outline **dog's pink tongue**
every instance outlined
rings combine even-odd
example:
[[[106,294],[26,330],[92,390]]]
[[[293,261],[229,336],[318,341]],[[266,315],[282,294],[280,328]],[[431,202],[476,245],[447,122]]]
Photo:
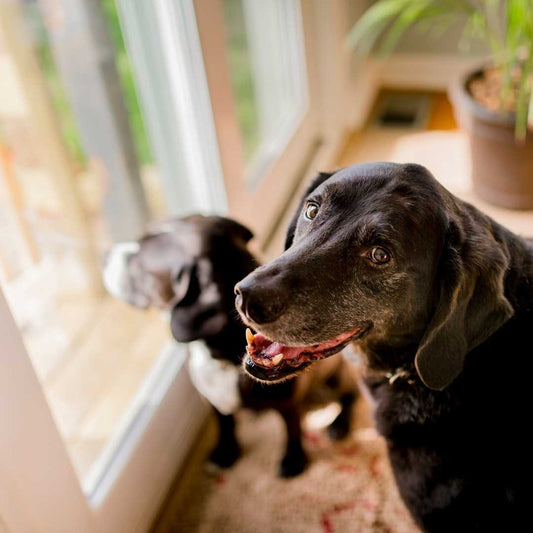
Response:
[[[255,334],[249,329],[246,330],[246,338],[247,342],[246,351],[254,363],[267,368],[271,368],[278,365],[283,361],[292,366],[297,365],[303,360],[308,362],[326,356],[323,352],[329,351],[330,354],[340,350],[354,335],[361,331],[361,328],[357,328],[341,334],[327,341],[309,346],[289,347],[270,340],[260,333]]]
[[[281,353],[282,353],[285,359],[292,359],[297,357],[302,352],[305,347],[288,347],[276,342],[271,341],[260,333],[256,333],[254,336],[254,346],[257,354],[270,359]]]

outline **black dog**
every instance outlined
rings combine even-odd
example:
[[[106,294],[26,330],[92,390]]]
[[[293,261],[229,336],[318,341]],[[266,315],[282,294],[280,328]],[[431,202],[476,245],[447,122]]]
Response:
[[[354,381],[342,357],[324,363],[321,367],[292,382],[283,383],[272,388],[262,386],[240,371],[245,345],[245,328],[235,310],[233,288],[236,282],[256,268],[258,263],[246,246],[252,233],[238,222],[222,217],[194,215],[183,219],[168,220],[155,225],[139,242],[117,244],[107,258],[104,277],[109,292],[135,306],[145,308],[153,305],[170,311],[170,327],[175,339],[183,343],[202,338],[208,349],[208,355],[196,351],[189,366],[194,384],[215,408],[219,425],[219,441],[211,456],[212,461],[222,467],[231,466],[241,453],[235,435],[234,412],[240,405],[257,410],[272,408],[280,413],[285,423],[288,436],[286,450],[280,466],[280,474],[285,477],[298,475],[308,462],[301,443],[301,414],[314,402],[340,401],[343,409],[329,428],[330,435],[337,438],[345,437],[349,432],[354,400]]]
[[[387,441],[390,459],[402,497],[420,527],[429,532],[518,531],[529,530],[532,462],[531,413],[531,377],[533,350],[529,335],[533,330],[533,246],[444,189],[425,168],[412,164],[377,163],[356,165],[331,174],[321,174],[313,181],[290,225],[284,254],[256,271],[236,285],[236,302],[244,321],[258,332],[243,366],[253,377],[269,383],[292,376],[313,361],[336,352],[349,342],[355,342],[368,367],[366,381],[376,401],[375,417],[378,429]],[[285,359],[272,368],[269,359],[281,351]]]

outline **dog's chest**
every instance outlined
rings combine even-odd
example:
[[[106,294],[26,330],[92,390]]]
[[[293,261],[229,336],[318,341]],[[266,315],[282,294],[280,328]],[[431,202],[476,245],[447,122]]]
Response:
[[[420,384],[409,384],[405,379],[390,383],[386,380],[375,380],[369,379],[365,381],[373,400],[374,416],[378,430],[384,437],[389,437],[400,432],[411,431],[415,432],[422,431],[427,423],[438,424],[444,419],[449,417],[456,407],[456,402],[450,400],[446,393],[435,394]]]
[[[189,371],[191,379],[197,390],[221,413],[226,415],[234,413],[241,406],[241,399],[238,387],[239,373],[239,369],[233,364],[227,361],[213,358],[209,353],[208,349],[202,344],[196,344],[192,350],[189,360]]]

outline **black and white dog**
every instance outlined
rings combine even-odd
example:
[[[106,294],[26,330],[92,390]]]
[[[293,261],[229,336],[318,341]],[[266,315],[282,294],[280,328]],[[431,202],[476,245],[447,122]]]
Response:
[[[317,364],[313,370],[293,380],[266,388],[240,371],[246,344],[246,330],[234,307],[234,285],[257,267],[258,263],[246,246],[253,235],[248,229],[235,221],[224,217],[195,215],[180,219],[172,219],[155,224],[140,241],[115,245],[105,260],[104,281],[109,293],[141,309],[155,306],[169,311],[171,332],[178,342],[188,342],[200,339],[205,342],[210,355],[194,354],[189,363],[191,378],[198,390],[214,407],[219,425],[219,440],[210,458],[218,466],[229,467],[240,456],[240,448],[235,436],[234,412],[242,406],[256,410],[275,409],[282,415],[287,430],[286,450],[280,466],[280,476],[287,477],[297,475],[304,470],[307,460],[302,444],[301,418],[307,408],[333,401],[341,402],[341,412],[327,430],[333,438],[343,438],[349,433],[353,404],[356,396],[354,378],[348,363],[339,355]]]

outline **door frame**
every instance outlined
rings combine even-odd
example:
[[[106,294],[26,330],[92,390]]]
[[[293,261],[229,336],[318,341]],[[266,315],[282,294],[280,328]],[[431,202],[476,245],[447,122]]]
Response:
[[[316,157],[324,145],[340,144],[349,126],[349,116],[343,109],[350,105],[348,94],[349,87],[350,55],[344,41],[348,25],[347,0],[324,2],[320,0],[300,0],[306,71],[308,79],[309,107],[288,143],[282,155],[270,165],[263,178],[255,187],[247,185],[245,181],[246,166],[232,91],[229,64],[225,55],[226,43],[225,26],[221,0],[194,0],[195,9],[211,101],[230,214],[248,225],[254,232],[260,244],[264,247],[275,229],[299,183],[307,174],[309,165]],[[333,164],[334,156],[328,159],[324,164]]]

